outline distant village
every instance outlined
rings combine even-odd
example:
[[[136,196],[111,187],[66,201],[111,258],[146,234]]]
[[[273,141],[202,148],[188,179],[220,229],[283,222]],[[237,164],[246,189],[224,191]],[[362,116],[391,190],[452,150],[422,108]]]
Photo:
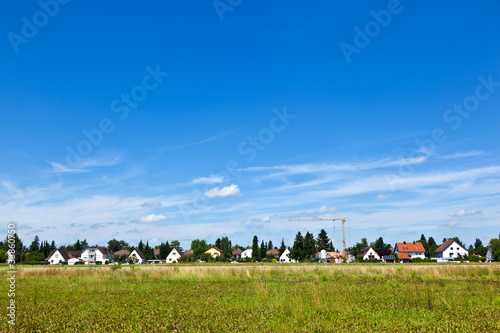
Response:
[[[382,237],[369,244],[365,238],[344,251],[336,250],[326,232],[323,228],[316,237],[308,231],[304,236],[298,231],[292,247],[286,246],[283,239],[279,247],[275,247],[272,241],[265,242],[261,240],[260,244],[257,236],[253,237],[252,246],[243,247],[232,243],[227,237],[218,238],[213,245],[199,239],[183,241],[191,241],[191,249],[182,249],[179,240],[172,240],[153,247],[140,241],[137,246],[130,246],[126,241],[110,240],[107,246],[89,246],[86,240],[82,241],[78,240],[73,244],[56,248],[54,240],[50,244],[46,241],[40,242],[37,235],[30,246],[25,247],[16,234],[14,238],[15,249],[9,248],[7,239],[0,243],[0,261],[6,262],[8,256],[14,257],[17,263],[44,265],[110,265],[159,264],[221,262],[267,262],[286,263],[309,262],[337,263],[368,262],[393,263],[428,262],[443,263],[453,261],[482,261],[491,262],[500,260],[500,238],[491,240],[488,246],[484,246],[480,239],[476,239],[475,244],[466,248],[458,237],[445,239],[438,245],[432,237],[426,238],[423,234],[418,241],[401,241],[394,244],[385,244]]]

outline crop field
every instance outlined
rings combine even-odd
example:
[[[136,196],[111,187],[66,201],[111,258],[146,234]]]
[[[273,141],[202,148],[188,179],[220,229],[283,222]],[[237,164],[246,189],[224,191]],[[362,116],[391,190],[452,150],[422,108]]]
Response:
[[[354,264],[344,265],[323,264],[257,265],[200,265],[129,266],[114,270],[109,267],[19,267],[16,295],[17,317],[16,326],[8,325],[5,315],[0,325],[1,332],[371,332],[500,332],[500,264],[386,265],[379,264],[369,265]],[[0,292],[7,294],[7,283],[1,283]],[[6,275],[4,266],[1,271]]]

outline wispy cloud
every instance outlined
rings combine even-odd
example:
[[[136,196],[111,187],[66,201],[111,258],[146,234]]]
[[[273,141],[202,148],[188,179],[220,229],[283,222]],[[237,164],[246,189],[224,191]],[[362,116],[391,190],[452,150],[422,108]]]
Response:
[[[158,148],[158,153],[157,157],[168,151],[176,150],[186,148],[188,148],[208,143],[219,139],[229,135],[235,132],[236,131],[232,131],[230,132],[229,132],[213,136],[209,138],[194,142],[182,144],[178,144],[162,146],[163,147]]]
[[[200,177],[192,180],[192,183],[197,184],[216,184],[224,182],[224,177],[220,176],[216,176],[212,175],[213,176],[205,177]]]
[[[455,217],[466,217],[479,216],[483,215],[481,210],[469,211],[463,210],[465,209],[460,209],[454,214],[450,216]]]
[[[79,166],[75,168],[69,167],[68,166],[58,162],[48,161],[45,161],[52,166],[52,171],[60,174],[63,173],[87,173],[92,171],[88,168],[99,167],[106,167],[113,166],[117,165],[121,163],[121,156],[115,154],[115,156],[104,158],[91,158],[82,160]]]
[[[159,215],[152,214],[145,216],[144,216],[139,219],[139,222],[144,223],[152,223],[167,219],[167,217],[163,215]]]
[[[481,151],[473,150],[474,151],[464,152],[457,152],[453,154],[445,155],[441,158],[448,159],[455,159],[464,158],[482,155],[485,152]]]
[[[395,196],[391,193],[387,193],[389,194],[378,194],[375,198],[375,200],[386,200],[391,198]]]
[[[223,188],[216,187],[209,190],[205,192],[205,196],[210,199],[212,199],[218,197],[222,198],[226,197],[235,196],[241,196],[241,193],[239,188],[238,185],[232,184],[233,185],[223,187]]]

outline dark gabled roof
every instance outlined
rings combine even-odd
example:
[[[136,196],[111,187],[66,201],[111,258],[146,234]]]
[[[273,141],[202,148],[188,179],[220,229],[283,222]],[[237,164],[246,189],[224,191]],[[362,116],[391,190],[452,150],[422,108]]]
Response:
[[[136,247],[134,250],[134,252],[135,250],[141,259],[146,259],[146,258],[140,249]]]
[[[70,257],[64,248],[62,248],[55,250],[50,252],[50,253],[46,260],[50,259],[58,250],[59,252],[63,258],[63,259],[68,260],[70,259]]]
[[[239,249],[237,249],[233,251],[232,250],[232,255],[240,255],[242,252],[242,250],[238,248]]]
[[[81,257],[82,251],[67,251],[68,254],[70,258],[76,258]]]
[[[453,239],[451,239],[446,241],[437,248],[434,252],[436,253],[440,253],[446,250],[455,240]],[[457,244],[459,245],[458,242]]]
[[[183,252],[177,247],[176,247],[172,248],[172,249],[169,254],[170,255],[174,249],[176,250],[179,255],[183,256]]]
[[[221,253],[225,252],[223,251],[219,248],[215,246],[211,246],[206,252],[205,250],[205,253],[209,251],[208,250],[212,249],[212,248],[220,252]]]
[[[107,247],[101,246],[90,246],[85,249],[95,249],[100,251],[101,253],[106,254],[111,254],[111,255],[113,254],[111,250]]]
[[[364,256],[371,248],[372,247],[367,247],[365,248],[361,251],[359,255],[362,256]]]

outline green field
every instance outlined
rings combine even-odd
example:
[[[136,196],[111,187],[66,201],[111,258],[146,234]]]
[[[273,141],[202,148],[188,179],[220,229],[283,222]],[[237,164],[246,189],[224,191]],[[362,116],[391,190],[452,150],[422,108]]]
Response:
[[[500,265],[496,264],[363,265],[359,264],[337,265],[330,264],[256,265],[199,265],[153,266],[131,266],[113,271],[108,267],[18,267],[16,301],[18,305],[16,326],[11,328],[6,319],[1,322],[0,330],[18,332],[367,332],[372,331],[407,332],[500,332]],[[7,282],[0,287],[2,293],[7,296]],[[4,266],[1,271],[6,275]]]

